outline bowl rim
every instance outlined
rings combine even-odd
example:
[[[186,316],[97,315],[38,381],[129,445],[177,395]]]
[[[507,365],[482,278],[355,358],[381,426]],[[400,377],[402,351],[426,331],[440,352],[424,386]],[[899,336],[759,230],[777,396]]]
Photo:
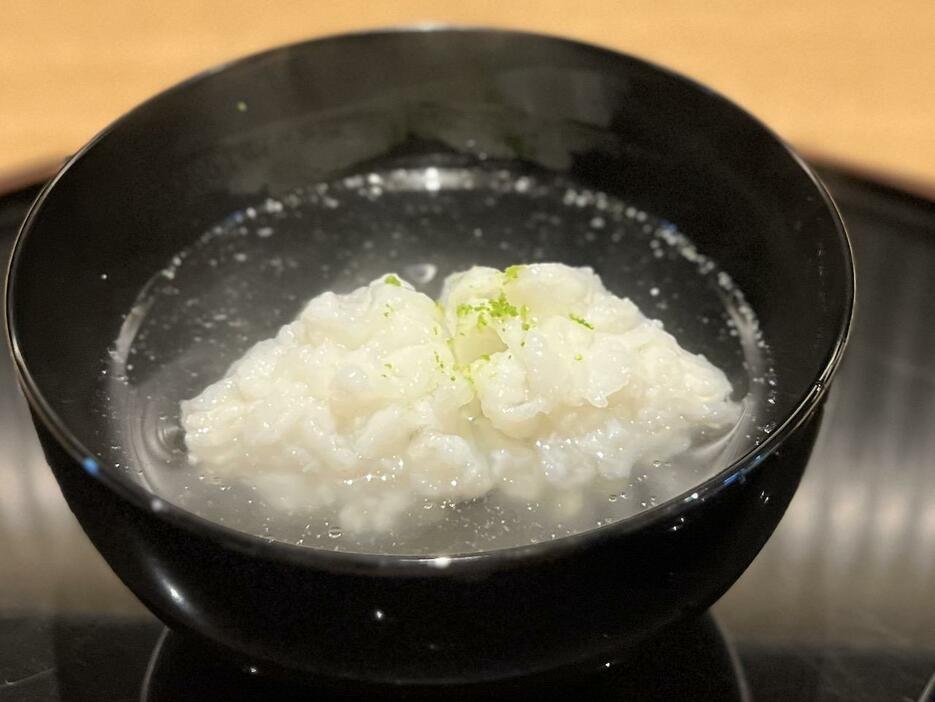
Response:
[[[616,538],[688,513],[741,479],[777,449],[818,407],[842,358],[851,330],[855,310],[856,282],[852,247],[840,212],[822,182],[794,149],[758,118],[738,104],[696,80],[658,64],[606,46],[557,35],[507,28],[437,23],[424,23],[322,35],[273,47],[209,67],[153,95],[110,123],[74,154],[44,186],[30,206],[14,240],[7,268],[4,289],[7,339],[17,376],[30,408],[55,440],[87,474],[136,507],[185,530],[193,530],[237,551],[333,571],[363,573],[379,576],[400,575],[437,576],[507,567],[530,560],[549,558],[610,538]],[[710,477],[675,496],[638,513],[603,526],[555,539],[530,545],[446,555],[387,555],[327,550],[256,536],[206,519],[163,498],[115,471],[103,466],[66,426],[38,387],[20,347],[13,315],[15,300],[13,286],[24,241],[31,232],[38,212],[60,181],[83,156],[135,114],[168,95],[180,92],[219,73],[315,44],[389,35],[418,35],[427,32],[515,36],[571,46],[625,60],[662,75],[729,107],[777,143],[811,182],[832,219],[838,237],[845,268],[844,310],[817,377],[775,429],[761,442]]]

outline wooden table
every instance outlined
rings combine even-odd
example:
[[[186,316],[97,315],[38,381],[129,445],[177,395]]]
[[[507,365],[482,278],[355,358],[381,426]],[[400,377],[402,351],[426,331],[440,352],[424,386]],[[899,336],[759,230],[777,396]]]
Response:
[[[922,183],[935,184],[935,0],[855,0],[755,2],[632,0],[538,0],[313,0],[278,2],[226,0],[95,1],[5,0],[0,7],[0,181],[71,152],[117,116],[156,91],[210,65],[283,42],[364,27],[434,21],[507,26],[568,35],[614,47],[661,62],[708,83],[753,111],[789,140],[810,153]]]

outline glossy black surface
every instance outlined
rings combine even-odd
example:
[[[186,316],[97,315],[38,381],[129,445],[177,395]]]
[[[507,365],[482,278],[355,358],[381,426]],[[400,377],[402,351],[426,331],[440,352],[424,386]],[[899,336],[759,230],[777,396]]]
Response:
[[[777,524],[798,483],[818,427],[819,409],[849,316],[851,273],[844,235],[822,191],[781,143],[744,113],[700,87],[630,58],[570,42],[495,32],[418,32],[352,36],[291,47],[245,61],[167,93],[128,116],[71,162],[27,221],[10,276],[11,325],[46,455],[74,514],[102,555],[139,598],[173,628],[227,646],[230,656],[263,671],[290,671],[380,681],[438,682],[495,679],[583,663],[627,658],[647,633],[706,610],[746,568]],[[778,412],[793,417],[742,463],[687,496],[605,529],[539,546],[458,560],[441,569],[430,561],[334,555],[255,540],[202,522],[163,503],[155,510],[141,488],[120,471],[82,469],[82,459],[105,440],[88,403],[95,396],[98,365],[138,290],[153,271],[209,223],[267,193],[275,194],[362,163],[471,150],[468,139],[500,155],[568,172],[582,182],[618,194],[672,221],[732,273],[757,311],[772,348],[779,380]],[[373,70],[393,63],[390,76]]]
[[[935,585],[931,455],[933,447],[928,429],[935,420],[935,378],[931,369],[932,327],[915,321],[933,313],[935,283],[935,206],[826,171],[821,174],[841,207],[853,238],[863,297],[850,348],[830,397],[821,433],[804,480],[774,536],[748,570],[713,610],[735,651],[753,702],[919,700],[935,669],[935,614],[930,604]],[[0,517],[0,699],[4,702],[111,702],[140,699],[145,689],[170,700],[211,699],[212,690],[233,697],[247,690],[259,699],[324,697],[322,692],[255,677],[169,635],[170,657],[157,645],[165,630],[118,581],[88,542],[69,511],[41,455],[8,364],[0,362]],[[631,698],[666,699],[659,691],[672,691],[672,676],[729,690],[733,672],[706,664],[718,645],[705,644],[701,650],[681,642],[675,656],[686,664],[649,680]],[[5,254],[35,190],[0,200],[0,254]],[[611,689],[602,697],[581,683],[578,692],[590,699],[622,699]],[[153,658],[155,675],[145,676]]]
[[[537,699],[557,700],[583,696],[590,700],[635,699],[643,700],[706,699],[728,702],[746,700],[746,684],[733,653],[713,619],[706,615],[645,641],[639,649],[617,658],[614,663],[598,662],[568,674],[536,676],[522,681],[488,685],[451,687],[447,689],[350,685],[336,685],[325,682],[299,684],[265,679],[248,669],[235,667],[227,660],[168,631],[154,648],[147,677],[143,684],[143,699],[149,702],[176,702],[180,700],[231,702],[271,698],[284,701],[307,699],[312,691],[321,700],[371,699],[406,700],[433,700],[442,696],[454,700],[513,700],[529,694]]]

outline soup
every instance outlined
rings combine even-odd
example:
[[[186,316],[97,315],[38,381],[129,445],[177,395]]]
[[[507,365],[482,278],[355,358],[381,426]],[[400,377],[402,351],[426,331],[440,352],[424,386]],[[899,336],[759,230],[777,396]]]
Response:
[[[140,474],[156,495],[222,524],[266,538],[323,548],[391,554],[453,554],[525,545],[603,526],[680,495],[725,467],[771,429],[770,407],[774,385],[767,348],[753,313],[729,277],[671,225],[609,194],[588,190],[560,176],[484,168],[426,168],[367,173],[320,184],[236,212],[177,255],[142,291],[108,359],[111,451],[108,459]],[[537,487],[518,475],[495,490],[488,479],[469,489],[404,491],[389,509],[347,510],[349,500],[307,500],[309,486],[323,483],[278,469],[272,462],[257,462],[248,470],[224,470],[238,461],[193,462],[185,442],[179,406],[222,378],[232,362],[294,318],[309,298],[331,289],[343,295],[374,280],[393,295],[405,290],[436,297],[446,276],[472,266],[505,267],[520,262],[534,270],[549,260],[594,268],[612,294],[632,300],[648,317],[657,318],[689,353],[702,354],[729,378],[723,421],[693,426],[672,446],[603,457],[604,470],[593,470],[570,491],[549,480]],[[492,349],[466,351],[474,384]],[[550,468],[574,473],[587,463],[572,451]],[[595,333],[586,317],[565,312],[569,328],[585,336]],[[393,471],[366,470],[347,479],[391,475]],[[510,439],[542,444],[543,436],[531,434]],[[518,465],[516,452],[507,454],[505,474]],[[573,352],[567,363],[588,364],[584,353]],[[481,315],[472,308],[468,322],[476,326]],[[540,461],[530,476],[549,471]]]

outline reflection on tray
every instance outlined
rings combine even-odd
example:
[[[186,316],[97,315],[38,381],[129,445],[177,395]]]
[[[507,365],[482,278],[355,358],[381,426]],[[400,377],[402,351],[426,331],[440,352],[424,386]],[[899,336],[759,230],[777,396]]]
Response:
[[[643,644],[637,653],[623,654],[619,659],[545,679],[523,679],[521,687],[518,683],[461,688],[405,688],[333,686],[323,682],[303,684],[273,680],[246,668],[233,667],[219,656],[167,630],[154,651],[142,696],[143,702],[192,702],[276,700],[287,702],[312,699],[322,701],[357,699],[410,700],[444,698],[450,700],[514,700],[523,697],[542,700],[561,699],[582,699],[594,702],[631,699],[644,701],[701,700],[738,701],[748,699],[742,673],[717,624],[709,614]]]

